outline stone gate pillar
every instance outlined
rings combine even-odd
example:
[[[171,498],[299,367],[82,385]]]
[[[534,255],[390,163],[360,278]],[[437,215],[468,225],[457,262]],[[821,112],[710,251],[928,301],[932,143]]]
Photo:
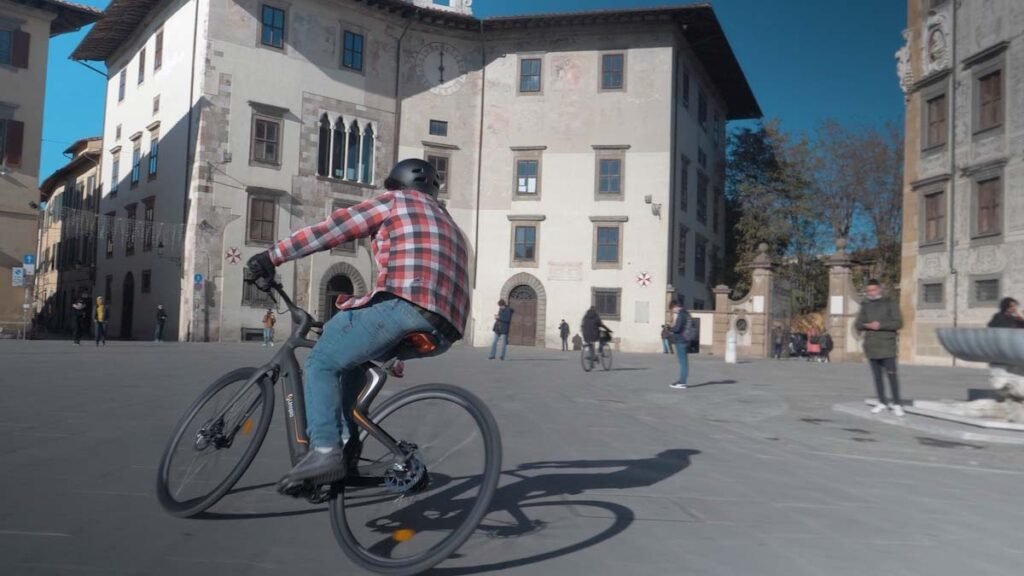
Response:
[[[845,250],[846,240],[840,237],[836,242],[836,252],[828,259],[829,277],[828,324],[826,327],[833,340],[834,348],[831,354],[832,359],[838,361],[858,361],[863,359],[860,339],[854,327],[856,317],[859,312],[859,295],[853,282],[852,273],[852,260]]]
[[[750,306],[748,314],[748,329],[750,333],[750,343],[747,352],[749,356],[760,358],[768,358],[771,354],[771,322],[775,296],[774,281],[774,266],[767,252],[768,248],[767,244],[763,243],[758,246],[758,254],[750,264],[752,271],[752,285],[750,297]]]
[[[728,286],[720,285],[713,289],[715,296],[714,321],[713,332],[714,336],[712,349],[714,355],[724,357],[726,345],[726,334],[730,327],[731,323],[731,302],[729,296],[731,291]]]

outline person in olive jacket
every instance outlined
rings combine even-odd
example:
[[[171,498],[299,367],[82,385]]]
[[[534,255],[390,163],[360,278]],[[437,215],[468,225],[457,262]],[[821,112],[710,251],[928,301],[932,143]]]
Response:
[[[884,294],[879,281],[873,279],[868,282],[866,290],[866,298],[862,303],[855,327],[863,333],[863,349],[871,367],[879,403],[871,412],[878,414],[890,408],[896,416],[903,416],[897,374],[898,332],[903,326],[898,304]],[[887,374],[892,394],[892,404],[886,402],[884,378]]]

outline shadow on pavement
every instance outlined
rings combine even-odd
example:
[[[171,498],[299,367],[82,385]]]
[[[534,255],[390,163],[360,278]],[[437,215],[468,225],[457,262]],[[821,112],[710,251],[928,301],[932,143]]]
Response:
[[[628,371],[645,371],[651,369],[646,367],[616,367],[609,370],[609,372]]]
[[[709,381],[701,383],[695,384],[688,384],[686,388],[694,388],[706,386],[719,385],[725,385],[736,384],[739,382],[729,379],[731,380],[721,380]]]

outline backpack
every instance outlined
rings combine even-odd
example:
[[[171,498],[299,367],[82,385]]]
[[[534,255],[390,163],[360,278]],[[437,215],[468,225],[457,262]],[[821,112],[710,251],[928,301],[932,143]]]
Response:
[[[681,338],[684,342],[689,343],[695,340],[697,336],[696,328],[691,315],[687,312],[682,312],[686,314],[686,320],[681,333]]]

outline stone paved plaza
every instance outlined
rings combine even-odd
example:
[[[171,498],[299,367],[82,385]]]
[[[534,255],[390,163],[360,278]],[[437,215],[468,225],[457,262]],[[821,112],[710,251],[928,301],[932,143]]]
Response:
[[[613,371],[583,374],[577,354],[512,348],[507,362],[486,361],[486,351],[460,348],[440,358],[409,363],[406,379],[389,382],[391,389],[423,382],[451,382],[476,391],[494,411],[503,433],[505,476],[486,524],[509,525],[510,516],[525,515],[535,528],[476,537],[432,574],[591,575],[784,576],[1014,574],[1024,558],[1019,542],[1024,510],[1015,500],[1024,478],[1022,447],[961,441],[834,411],[833,404],[862,400],[870,389],[866,366],[762,361],[730,365],[705,357],[692,360],[691,390],[669,390],[675,366],[673,356],[619,354]],[[156,468],[162,448],[181,412],[210,381],[231,368],[264,362],[270,354],[260,346],[121,343],[76,348],[66,342],[0,342],[0,575],[169,575],[358,574],[335,543],[324,507],[277,496],[271,484],[288,468],[280,425],[280,398],[264,449],[238,487],[203,519],[179,520],[162,512],[154,495]],[[984,374],[974,370],[905,367],[902,372],[907,397],[963,397],[968,387],[984,387]]]

